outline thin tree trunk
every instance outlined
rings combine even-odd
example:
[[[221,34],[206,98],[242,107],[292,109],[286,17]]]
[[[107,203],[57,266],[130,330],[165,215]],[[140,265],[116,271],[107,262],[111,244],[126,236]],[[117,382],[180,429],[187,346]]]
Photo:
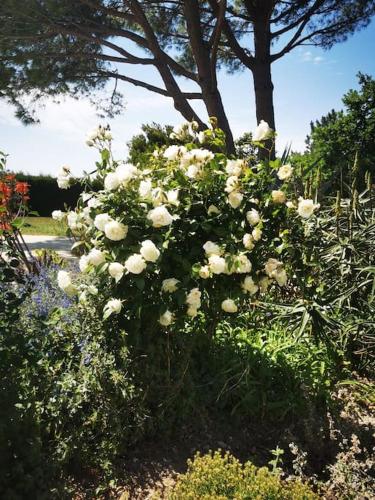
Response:
[[[271,64],[256,61],[253,71],[253,75],[256,107],[256,114],[258,125],[261,120],[266,121],[271,128],[275,131],[275,121],[273,99],[273,92],[274,88],[271,76]]]
[[[254,64],[252,68],[254,85],[257,123],[259,124],[262,119],[271,127],[275,131],[275,121],[273,99],[273,87],[271,72],[271,45],[270,18],[274,3],[267,0],[262,4],[262,8],[257,7],[256,14],[254,21]],[[262,148],[259,155],[262,159],[271,156],[272,160],[275,154],[274,149],[270,153]],[[265,146],[269,151],[272,146],[272,141],[267,141]]]
[[[218,127],[224,131],[226,138],[226,149],[228,154],[235,154],[235,148],[233,136],[224,108],[221,97],[220,93],[217,89],[213,90],[210,87],[210,82],[207,84],[201,80],[200,84],[202,91],[203,99],[209,116],[217,118],[217,123]]]
[[[130,5],[133,13],[139,24],[142,28],[145,36],[149,44],[149,48],[152,52],[155,58],[159,61],[156,66],[167,90],[173,100],[175,109],[180,112],[187,121],[195,121],[198,123],[200,130],[207,127],[190,105],[188,100],[184,96],[166,61],[156,36],[148,20],[143,8],[138,0],[131,0]]]
[[[198,74],[198,83],[201,89],[206,109],[209,116],[217,118],[217,124],[224,132],[226,136],[226,148],[228,154],[234,154],[235,150],[234,141],[233,137],[218,88],[216,78],[216,64],[212,65],[212,55],[209,48],[205,42],[202,31],[200,13],[200,8],[198,0],[184,0],[184,10],[191,47]]]
[[[259,124],[262,119],[271,127],[275,131],[275,121],[273,99],[273,89],[274,89],[271,76],[271,63],[259,63],[256,61],[253,71],[253,76],[255,96],[256,111],[257,123]],[[269,140],[265,142],[265,148],[260,148],[259,153],[260,159],[274,159],[275,155],[274,140]]]

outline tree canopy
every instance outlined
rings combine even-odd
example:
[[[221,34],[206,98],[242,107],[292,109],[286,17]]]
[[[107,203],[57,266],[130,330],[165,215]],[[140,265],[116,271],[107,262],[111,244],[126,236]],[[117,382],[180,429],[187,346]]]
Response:
[[[30,99],[35,102],[43,96],[63,93],[93,95],[94,90],[102,89],[109,80],[123,81],[172,98],[175,107],[185,119],[194,120],[203,128],[206,117],[198,116],[190,101],[203,100],[208,116],[216,116],[219,126],[226,132],[229,151],[234,151],[233,137],[219,89],[217,74],[219,67],[233,72],[246,68],[253,73],[257,121],[264,119],[275,129],[271,64],[300,45],[313,45],[328,48],[368,24],[375,10],[375,0],[299,0],[288,2],[277,0],[170,0],[2,0],[0,7],[0,94],[18,107],[18,115],[28,121],[32,118],[30,111]],[[146,82],[128,70],[141,66],[150,66],[157,72],[157,78]],[[122,101],[115,83],[107,111],[114,111]]]
[[[356,90],[349,90],[343,97],[344,110],[337,111],[332,110],[320,119],[311,123],[311,131],[307,139],[308,151],[303,155],[298,155],[297,159],[303,164],[310,167],[315,171],[320,170],[325,191],[329,191],[335,194],[337,190],[347,192],[345,186],[350,184],[353,165],[356,160],[361,173],[359,177],[363,181],[366,170],[375,173],[375,81],[371,76],[359,73],[358,77],[360,89]]]

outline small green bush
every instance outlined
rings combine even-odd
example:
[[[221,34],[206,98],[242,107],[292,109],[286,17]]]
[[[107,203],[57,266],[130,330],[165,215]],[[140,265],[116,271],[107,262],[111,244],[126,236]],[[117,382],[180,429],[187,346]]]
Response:
[[[193,461],[188,460],[188,470],[186,474],[181,475],[169,496],[169,500],[187,500],[191,499],[210,500],[244,499],[269,500],[312,500],[320,498],[308,486],[298,481],[282,481],[278,475],[270,472],[266,467],[258,468],[250,462],[243,464],[227,452],[224,456],[219,451],[202,456],[198,452]]]
[[[68,486],[65,480],[69,475],[78,476],[89,473],[94,476],[97,484],[109,485],[115,460],[140,435],[144,416],[140,394],[133,381],[125,332],[116,326],[104,328],[101,320],[91,311],[82,316],[80,306],[65,296],[55,285],[57,265],[49,262],[49,266],[42,265],[38,275],[27,276],[17,288],[13,282],[0,281],[0,442],[0,498],[15,500],[26,498],[58,498],[55,491],[65,491]],[[3,269],[0,265],[0,280]],[[14,287],[19,297],[12,292]]]

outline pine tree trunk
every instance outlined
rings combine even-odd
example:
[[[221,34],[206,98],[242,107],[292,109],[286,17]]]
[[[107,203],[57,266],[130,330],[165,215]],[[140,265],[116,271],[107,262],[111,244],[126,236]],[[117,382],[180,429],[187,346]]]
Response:
[[[273,99],[273,91],[274,87],[272,82],[271,73],[271,63],[256,62],[253,71],[254,86],[256,107],[257,124],[262,120],[266,121],[271,128],[275,131],[275,121]]]
[[[224,132],[226,136],[226,149],[228,154],[234,154],[235,150],[233,137],[225,111],[217,84],[216,69],[216,64],[212,69],[212,55],[204,39],[201,27],[200,8],[200,4],[198,0],[184,0],[184,10],[190,42],[192,52],[196,66],[198,75],[198,80],[197,82],[201,89],[205,106],[209,116],[217,118],[217,124]]]
[[[226,138],[226,148],[227,154],[235,154],[235,148],[233,136],[224,108],[220,94],[217,89],[213,90],[211,88],[211,81],[208,81],[206,85],[201,80],[200,84],[202,91],[203,99],[207,110],[208,116],[217,118],[217,126],[224,131]]]
[[[257,12],[257,16],[254,20],[254,64],[252,69],[254,85],[257,123],[263,120],[275,131],[275,121],[273,99],[273,87],[271,72],[271,37],[269,19],[272,9],[272,3],[265,1],[262,5],[263,9],[259,8]],[[272,160],[275,155],[274,148],[271,154],[263,148],[259,153],[260,158],[266,158],[270,156]],[[268,150],[272,147],[272,141],[267,141],[265,145]]]

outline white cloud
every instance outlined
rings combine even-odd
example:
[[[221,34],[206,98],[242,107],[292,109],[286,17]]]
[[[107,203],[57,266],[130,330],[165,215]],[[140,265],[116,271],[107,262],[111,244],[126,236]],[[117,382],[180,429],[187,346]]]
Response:
[[[314,64],[318,64],[324,61],[324,57],[320,56],[314,56],[312,52],[310,51],[304,51],[301,55],[301,60],[304,62],[311,62]]]
[[[165,97],[161,95],[153,94],[148,96],[143,97],[131,98],[126,104],[126,110],[135,110],[139,111],[141,110],[145,111],[152,109],[162,109],[164,108],[170,110],[173,105],[171,98]]]
[[[43,129],[63,137],[67,140],[76,142],[78,140],[83,141],[88,130],[92,128],[100,121],[93,106],[85,99],[78,100],[71,98],[64,98],[59,104],[52,101],[46,101],[44,107],[39,111],[38,116],[41,122]]]

